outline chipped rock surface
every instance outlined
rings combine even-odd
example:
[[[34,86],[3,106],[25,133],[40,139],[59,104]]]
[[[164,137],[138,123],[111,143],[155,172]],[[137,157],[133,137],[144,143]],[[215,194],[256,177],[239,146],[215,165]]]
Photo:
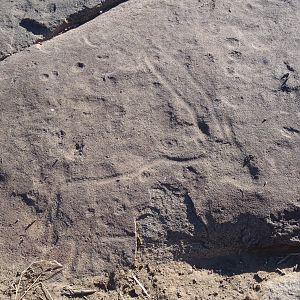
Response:
[[[77,11],[76,7],[93,6],[93,1],[14,2],[4,1],[0,26],[3,57],[10,53],[15,53],[0,62],[0,135],[1,139],[0,190],[0,258],[3,275],[11,271],[11,260],[18,270],[35,259],[57,259],[71,272],[78,274],[95,274],[121,265],[128,266],[133,264],[137,249],[148,249],[157,259],[171,257],[197,264],[203,259],[255,249],[284,246],[295,247],[299,246],[300,188],[300,114],[299,110],[300,84],[300,58],[299,45],[300,2],[296,0],[214,1],[131,0],[116,7],[80,26],[37,44],[36,33],[19,24],[25,19],[35,20],[32,24],[42,24],[46,31]],[[31,46],[21,51],[25,42]]]

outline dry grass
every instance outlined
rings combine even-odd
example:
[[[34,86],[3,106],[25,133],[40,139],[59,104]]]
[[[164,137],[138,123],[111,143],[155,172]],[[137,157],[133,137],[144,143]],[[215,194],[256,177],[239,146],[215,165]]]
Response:
[[[46,286],[45,282],[59,273],[63,270],[63,266],[56,261],[41,260],[32,263],[25,269],[20,273],[17,274],[13,282],[9,288],[6,293],[11,299],[16,300],[25,300],[25,296],[27,298],[31,297],[37,299],[54,300]]]

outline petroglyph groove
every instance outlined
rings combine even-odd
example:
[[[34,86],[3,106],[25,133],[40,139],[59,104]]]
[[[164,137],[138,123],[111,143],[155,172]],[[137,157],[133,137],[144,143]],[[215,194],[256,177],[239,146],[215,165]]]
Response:
[[[205,155],[201,154],[200,155],[191,157],[176,157],[165,155],[161,158],[159,158],[143,165],[136,171],[124,173],[112,174],[114,175],[104,177],[100,176],[91,176],[71,177],[71,183],[79,183],[88,181],[88,182],[92,181],[102,185],[108,184],[122,180],[131,180],[137,177],[143,173],[143,172],[153,168],[168,164],[173,165],[181,165],[185,166],[187,162],[190,163],[197,162],[205,157]]]
[[[167,78],[157,70],[153,64],[146,55],[145,58],[145,63],[148,70],[151,73],[160,81],[161,81],[174,98],[176,100],[180,102],[185,108],[189,114],[196,129],[199,134],[199,137],[202,142],[204,139],[203,133],[198,130],[198,126],[197,115],[192,106],[185,99],[181,97],[180,93],[177,90],[172,84],[168,78]]]
[[[175,62],[175,59],[172,61],[174,65],[176,64],[177,69],[180,69],[185,78],[187,78],[194,90],[198,92],[204,105],[208,108],[209,116],[205,117],[199,113],[194,103],[190,101],[188,96],[183,94],[173,82],[175,78],[170,78],[158,70],[156,66],[152,63],[146,53],[144,59],[147,68],[149,72],[153,74],[164,86],[171,94],[173,97],[175,102],[177,101],[183,105],[189,114],[193,123],[202,142],[206,142],[210,140],[217,142],[222,141],[225,143],[231,143],[233,139],[232,133],[230,131],[229,126],[226,122],[226,120],[222,120],[218,115],[217,111],[205,90],[202,83],[193,75],[188,71],[181,67],[181,65]],[[217,131],[217,136],[214,136],[210,131],[210,126],[206,120],[210,120],[212,124],[213,124]],[[169,62],[170,57],[166,54],[165,56]],[[159,53],[160,57],[163,54]]]

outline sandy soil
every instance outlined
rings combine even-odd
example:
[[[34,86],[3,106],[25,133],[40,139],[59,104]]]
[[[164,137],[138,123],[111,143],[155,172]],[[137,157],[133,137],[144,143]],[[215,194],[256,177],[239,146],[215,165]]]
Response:
[[[290,268],[277,269],[271,272],[263,271],[249,272],[232,275],[225,275],[212,270],[198,269],[186,263],[180,262],[137,264],[134,269],[118,270],[112,277],[100,276],[73,278],[63,279],[63,269],[58,268],[53,271],[49,262],[42,261],[31,266],[30,272],[24,273],[20,281],[20,272],[15,279],[14,284],[9,287],[3,287],[1,299],[23,299],[32,300],[68,299],[109,300],[117,300],[134,299],[138,300],[147,299],[168,300],[183,299],[187,300],[232,299],[251,300],[266,299],[300,299],[300,288],[299,284],[300,274],[297,270],[297,265]],[[41,269],[45,271],[40,278]],[[19,289],[16,297],[16,289]],[[52,267],[56,265],[52,262]],[[54,273],[55,275],[49,279]]]

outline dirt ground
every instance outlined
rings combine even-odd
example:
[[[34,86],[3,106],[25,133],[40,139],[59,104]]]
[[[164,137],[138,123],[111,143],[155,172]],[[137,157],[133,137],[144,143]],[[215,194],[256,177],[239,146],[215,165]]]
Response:
[[[72,278],[65,276],[63,266],[55,261],[41,261],[35,262],[22,272],[16,272],[16,277],[5,283],[1,286],[1,299],[28,300],[80,299],[97,300],[153,299],[162,300],[184,299],[188,300],[229,299],[253,300],[264,299],[300,299],[300,287],[299,283],[300,277],[297,261],[299,253],[293,253],[277,259],[277,263],[272,266],[273,270],[232,273],[221,270],[203,269],[194,267],[187,263],[171,261],[163,263],[151,262],[147,263],[140,261],[131,269],[121,269],[110,275],[101,274],[91,277]],[[291,268],[286,266],[289,261],[289,266],[295,264]],[[275,269],[276,265],[284,267]],[[244,264],[241,259],[240,264]],[[266,265],[271,261],[266,261]]]

